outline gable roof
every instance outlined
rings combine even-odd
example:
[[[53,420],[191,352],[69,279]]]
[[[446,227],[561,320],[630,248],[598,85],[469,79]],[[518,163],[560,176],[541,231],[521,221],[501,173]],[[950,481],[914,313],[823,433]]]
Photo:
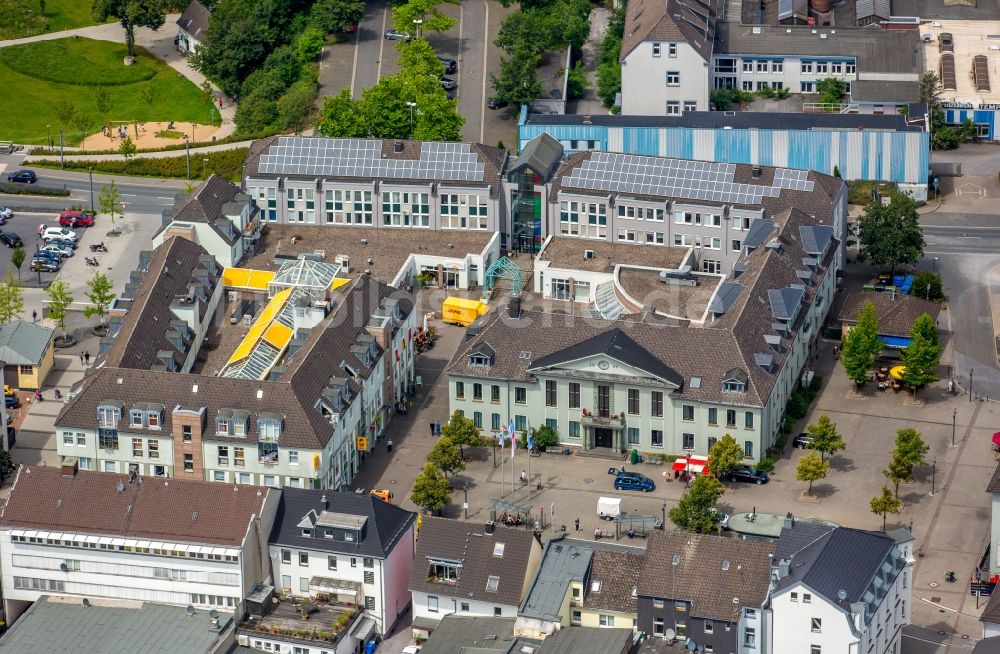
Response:
[[[415,522],[416,514],[380,500],[368,494],[302,489],[286,487],[282,491],[269,542],[273,544],[298,548],[350,554],[384,559],[389,555]],[[360,542],[346,543],[324,538],[314,529],[314,537],[304,537],[298,524],[306,515],[317,515],[323,511],[327,511],[367,518],[364,537]]]
[[[209,25],[211,13],[206,7],[196,0],[192,0],[176,23],[180,28],[199,41],[203,41],[203,34]]]
[[[558,622],[560,618],[560,611],[566,598],[571,581],[584,582],[591,563],[593,552],[591,548],[557,540],[550,540],[545,546],[541,562],[519,608],[518,614],[526,617]]]
[[[531,532],[496,526],[493,534],[485,534],[482,526],[443,518],[423,517],[411,572],[409,590],[446,596],[467,598],[518,607],[527,574],[527,563],[533,547],[539,543]],[[428,581],[429,560],[440,559],[462,564],[458,582],[445,584]],[[487,581],[490,576],[500,577],[496,592],[486,591]],[[494,546],[499,543],[504,543],[503,556],[494,556]]]
[[[863,291],[847,294],[837,314],[837,319],[848,324],[855,324],[858,315],[869,300],[873,303],[878,323],[878,331],[880,335],[908,338],[913,325],[918,317],[926,313],[936,322],[941,306],[936,302],[928,301],[917,296],[899,293]]]
[[[690,602],[692,617],[736,622],[743,607],[761,607],[766,599],[770,576],[770,556],[775,548],[775,543],[766,541],[737,540],[717,536],[672,532],[653,531],[650,535],[645,558],[639,578],[637,592],[640,596]]]
[[[179,194],[174,208],[163,212],[173,221],[181,221],[208,224],[227,244],[232,245],[241,237],[240,231],[227,216],[238,215],[249,202],[249,196],[244,193],[240,187],[214,173],[191,194]],[[157,234],[169,228],[170,222],[165,221]],[[258,209],[254,203],[251,207],[252,215],[257,213]]]
[[[622,61],[643,41],[661,41],[688,42],[707,62],[711,57],[714,43],[718,5],[717,0],[629,0],[626,10],[626,18],[621,53]]]
[[[637,599],[635,594],[644,559],[644,553],[596,547],[593,554],[588,582],[584,588],[583,607],[608,610],[623,613],[637,613]],[[595,590],[593,584],[597,581],[601,581],[599,590]]]
[[[148,477],[129,483],[128,475],[80,470],[71,476],[64,476],[60,468],[20,466],[7,503],[0,515],[0,528],[24,528],[84,534],[103,534],[128,537],[233,546],[241,546],[253,517],[260,516],[271,489],[264,487],[225,484],[187,479]]]
[[[547,133],[543,133],[525,144],[517,158],[511,164],[506,173],[508,177],[526,166],[542,177],[543,181],[547,182],[557,168],[563,157],[564,149],[561,143]]]
[[[569,347],[534,361],[531,369],[541,369],[602,354],[644,371],[678,386],[683,385],[683,378],[677,373],[637,343],[619,328],[613,328]]]
[[[18,365],[35,366],[39,364],[52,339],[54,333],[53,329],[22,320],[14,320],[0,326],[0,360],[9,365]]]

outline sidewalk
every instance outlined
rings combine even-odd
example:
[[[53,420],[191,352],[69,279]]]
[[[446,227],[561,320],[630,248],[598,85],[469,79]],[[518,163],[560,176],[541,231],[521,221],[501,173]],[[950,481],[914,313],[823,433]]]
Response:
[[[174,39],[176,31],[176,22],[181,14],[167,14],[163,27],[155,32],[146,28],[136,28],[135,32],[136,44],[148,50],[155,56],[166,63],[199,87],[206,81],[204,75],[192,68],[185,57],[175,48]],[[0,41],[0,47],[5,47],[40,41],[52,40],[76,36],[119,43],[125,43],[125,32],[118,22],[43,34],[25,38]],[[231,135],[235,130],[234,114],[237,107],[231,101],[220,110],[222,124],[214,136],[221,139]],[[223,97],[221,92],[213,83],[212,88],[216,98]]]

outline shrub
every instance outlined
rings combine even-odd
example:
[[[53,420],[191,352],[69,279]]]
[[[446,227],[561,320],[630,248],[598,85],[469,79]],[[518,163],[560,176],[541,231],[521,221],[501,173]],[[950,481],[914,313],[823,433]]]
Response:
[[[788,401],[786,408],[786,414],[796,420],[803,418],[807,414],[809,403],[808,398],[802,393],[798,391],[792,393]]]
[[[86,171],[92,167],[95,172],[135,176],[156,177],[187,178],[187,158],[183,156],[161,158],[138,158],[127,162],[119,160],[79,160],[67,161],[65,168],[69,170]],[[247,147],[235,149],[203,153],[191,159],[191,175],[193,179],[201,179],[214,173],[238,183],[242,177],[242,168],[248,152]],[[40,160],[32,162],[32,166],[43,168],[60,168],[60,163],[55,160]],[[207,163],[201,160],[208,158]]]
[[[775,459],[770,456],[764,456],[754,467],[759,471],[770,473],[773,472],[775,465]]]
[[[574,67],[569,71],[568,76],[567,93],[568,99],[578,99],[584,96],[587,85],[587,74],[582,63],[578,61]]]
[[[921,271],[915,275],[912,287],[912,294],[919,297],[936,301],[941,301],[945,299],[941,277],[937,273],[930,271]],[[928,294],[928,286],[931,287]]]
[[[0,193],[22,195],[32,195],[62,197],[66,197],[71,194],[69,190],[65,189],[34,185],[30,185],[0,182]],[[53,167],[59,167],[57,162],[53,162],[57,165]]]

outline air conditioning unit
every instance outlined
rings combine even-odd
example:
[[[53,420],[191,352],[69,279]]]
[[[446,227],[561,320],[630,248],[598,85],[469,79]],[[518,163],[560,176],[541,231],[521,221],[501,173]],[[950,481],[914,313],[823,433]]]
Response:
[[[589,260],[594,258],[594,251],[589,249],[588,249],[584,251],[584,259],[585,259]]]
[[[245,647],[249,647],[250,643],[249,636],[244,634],[238,634],[237,637],[238,645]]]
[[[344,273],[350,273],[350,257],[347,255],[337,255],[335,258],[335,263],[339,265],[343,268]]]
[[[326,254],[325,250],[314,250],[314,255],[318,257],[321,261],[325,260]]]

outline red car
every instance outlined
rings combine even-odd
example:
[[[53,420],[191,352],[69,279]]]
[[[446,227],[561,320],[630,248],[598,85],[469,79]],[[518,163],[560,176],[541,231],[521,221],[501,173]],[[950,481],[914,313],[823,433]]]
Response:
[[[76,210],[67,210],[60,213],[59,222],[59,226],[67,228],[88,227],[94,225],[94,214],[88,212]]]

